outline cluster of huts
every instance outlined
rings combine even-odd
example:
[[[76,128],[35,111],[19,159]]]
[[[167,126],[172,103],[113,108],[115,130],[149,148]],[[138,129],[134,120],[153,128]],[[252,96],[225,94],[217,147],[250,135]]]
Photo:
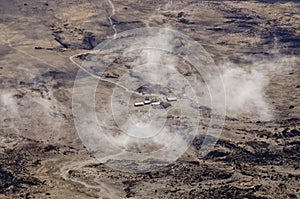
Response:
[[[157,99],[158,98],[151,99],[148,97],[142,102],[138,102],[134,103],[134,106],[138,107],[139,106],[151,105],[150,104],[153,106],[156,106],[161,105],[162,102]],[[175,97],[167,97],[167,101],[170,102],[177,101],[177,98]]]

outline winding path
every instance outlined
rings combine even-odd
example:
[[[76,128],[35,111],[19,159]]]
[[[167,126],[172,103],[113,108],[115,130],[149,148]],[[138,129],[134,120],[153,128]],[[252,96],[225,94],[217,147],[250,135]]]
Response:
[[[112,9],[110,16],[108,18],[112,27],[114,31],[113,39],[114,38],[115,39],[117,35],[117,30],[113,22],[112,17],[113,16],[115,15],[115,7],[111,0],[108,0],[108,2],[110,5]]]
[[[130,90],[124,86],[108,79],[103,78],[100,76],[94,74],[89,71],[83,67],[75,61],[74,62],[74,58],[75,58],[79,56],[98,52],[100,51],[96,50],[92,50],[94,51],[90,51],[85,53],[80,53],[70,56],[69,58],[71,62],[81,69],[86,72],[93,77],[99,79],[99,80],[107,82],[124,89],[127,92],[136,94],[140,96],[144,96],[143,95],[135,91],[132,91]]]

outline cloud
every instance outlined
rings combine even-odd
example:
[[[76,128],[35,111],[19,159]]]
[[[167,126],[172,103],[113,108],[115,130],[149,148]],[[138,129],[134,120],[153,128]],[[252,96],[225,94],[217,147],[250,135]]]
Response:
[[[268,102],[268,97],[266,92],[268,88],[270,80],[276,76],[290,70],[293,66],[295,62],[295,57],[280,54],[278,49],[272,49],[269,53],[273,53],[267,57],[249,56],[245,56],[240,59],[246,60],[247,64],[236,65],[229,61],[224,61],[218,64],[226,93],[226,106],[228,115],[236,117],[247,116],[248,118],[257,117],[263,120],[270,120],[273,118],[272,107]],[[208,83],[213,85],[214,79]]]

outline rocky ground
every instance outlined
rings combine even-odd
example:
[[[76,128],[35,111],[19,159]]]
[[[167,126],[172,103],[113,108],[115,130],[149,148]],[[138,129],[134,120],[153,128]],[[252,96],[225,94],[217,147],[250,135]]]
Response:
[[[112,5],[108,2],[92,0],[60,1],[30,0],[26,1],[13,0],[0,2],[0,39],[1,109],[0,148],[0,198],[300,198],[300,69],[299,65],[300,43],[300,3],[296,1],[179,1],[167,1],[113,0]],[[234,114],[228,115],[222,134],[215,147],[203,160],[198,157],[197,153],[204,137],[197,136],[189,150],[174,163],[160,170],[141,174],[133,174],[116,171],[96,161],[82,144],[74,127],[72,111],[72,90],[78,67],[69,60],[70,56],[90,50],[102,41],[114,36],[113,24],[117,32],[143,27],[162,27],[166,26],[184,33],[200,43],[207,51],[218,65],[226,61],[246,70],[256,64],[275,68],[279,65],[283,66],[275,73],[268,73],[269,84],[266,88],[266,100],[272,110],[273,117],[268,120],[263,120],[256,116]],[[210,117],[210,110],[206,107],[200,107],[204,113],[203,117]],[[110,93],[111,85],[107,84],[103,92]],[[114,14],[110,17],[113,4]],[[79,56],[78,61],[83,58]]]

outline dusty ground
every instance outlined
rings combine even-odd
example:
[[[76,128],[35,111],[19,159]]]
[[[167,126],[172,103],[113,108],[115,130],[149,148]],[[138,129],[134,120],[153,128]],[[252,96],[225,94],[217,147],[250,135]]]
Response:
[[[173,5],[165,1],[143,1],[137,0],[113,1],[115,12],[111,19],[117,32],[148,26],[161,27],[166,25],[191,37],[203,45],[218,64],[226,59],[242,68],[249,68],[259,60],[266,60],[274,67],[279,62],[271,62],[284,57],[287,70],[282,70],[267,77],[271,80],[266,88],[266,101],[271,105],[273,116],[271,120],[265,121],[250,115],[228,115],[222,135],[214,149],[205,159],[199,159],[196,152],[204,137],[197,137],[188,151],[173,164],[159,171],[142,174],[132,174],[119,172],[97,162],[81,143],[74,128],[72,110],[72,89],[78,67],[69,60],[70,56],[93,49],[98,43],[113,36],[114,32],[109,20],[112,10],[111,4],[105,1],[48,1],[34,0],[22,1],[16,0],[2,1],[0,3],[0,58],[1,89],[0,170],[0,198],[300,198],[300,69],[299,65],[300,43],[300,3],[293,1],[173,1]],[[109,94],[112,85],[105,84],[103,91]],[[202,107],[207,111],[204,117],[209,117],[209,111]]]

